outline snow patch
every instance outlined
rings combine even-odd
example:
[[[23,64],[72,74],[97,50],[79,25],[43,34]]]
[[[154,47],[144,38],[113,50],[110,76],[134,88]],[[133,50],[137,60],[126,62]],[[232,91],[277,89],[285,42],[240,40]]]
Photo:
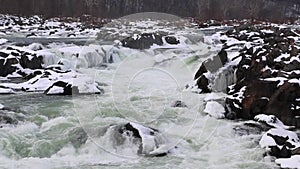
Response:
[[[280,168],[287,168],[300,169],[300,155],[295,155],[290,158],[285,159],[283,158],[277,159],[274,161],[282,167]]]
[[[225,116],[225,110],[223,106],[219,103],[215,101],[209,101],[209,103],[208,101],[204,110],[204,112],[208,114],[213,117],[218,118],[224,118]]]

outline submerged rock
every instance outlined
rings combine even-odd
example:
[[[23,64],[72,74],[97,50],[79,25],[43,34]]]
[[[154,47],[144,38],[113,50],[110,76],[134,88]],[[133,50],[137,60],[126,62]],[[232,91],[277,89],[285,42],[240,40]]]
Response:
[[[75,148],[79,148],[81,145],[85,144],[88,138],[88,136],[84,129],[80,127],[72,129],[68,134],[71,142],[72,144]]]
[[[187,107],[187,106],[183,101],[177,100],[175,102],[171,104],[171,107]]]
[[[0,128],[2,128],[6,126],[13,126],[17,125],[20,121],[24,121],[25,117],[23,113],[19,113],[14,110],[12,110],[12,109],[1,104],[0,105]]]

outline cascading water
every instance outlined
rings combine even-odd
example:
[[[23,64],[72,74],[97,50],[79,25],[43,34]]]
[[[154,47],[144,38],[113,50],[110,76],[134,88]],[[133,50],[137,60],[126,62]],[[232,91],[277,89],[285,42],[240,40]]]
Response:
[[[236,82],[235,71],[232,66],[228,66],[228,67],[223,68],[218,71],[215,75],[212,84],[212,90],[216,92],[222,92],[226,93],[227,89],[227,86],[229,86],[235,83]]]
[[[254,134],[238,136],[233,129],[236,124],[229,121],[216,119],[203,113],[205,96],[183,90],[186,84],[191,81],[200,61],[214,54],[217,50],[202,42],[202,34],[191,25],[179,24],[182,22],[176,22],[172,28],[171,22],[146,20],[139,22],[129,21],[127,26],[128,32],[140,33],[160,31],[161,29],[179,37],[182,42],[178,45],[153,46],[149,49],[141,50],[131,49],[113,45],[89,44],[84,46],[59,44],[50,44],[40,53],[44,53],[44,64],[48,66],[55,64],[64,65],[66,70],[71,68],[87,76],[93,77],[94,81],[101,83],[105,93],[100,95],[49,96],[33,93],[25,93],[1,96],[1,104],[16,110],[12,110],[26,117],[16,125],[12,125],[0,128],[0,168],[9,168],[114,168],[207,168],[211,169],[224,168],[271,168],[275,168],[274,164],[263,158],[264,150],[258,147],[260,135]],[[217,91],[224,91],[226,86],[234,81],[234,71],[229,68],[217,72],[212,87]],[[112,27],[103,28],[101,33],[106,34],[113,32],[120,33],[118,28]],[[173,107],[172,103],[178,100],[184,102],[186,106],[180,107]],[[103,63],[106,67],[99,69]],[[157,155],[162,157],[152,157]]]

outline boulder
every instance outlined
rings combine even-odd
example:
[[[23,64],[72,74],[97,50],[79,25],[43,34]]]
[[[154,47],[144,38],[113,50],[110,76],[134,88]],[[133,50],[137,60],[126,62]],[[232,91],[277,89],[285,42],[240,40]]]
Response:
[[[0,76],[5,77],[10,74],[11,74],[17,70],[16,66],[14,65],[18,64],[18,60],[15,58],[0,58]]]
[[[43,57],[42,56],[38,56],[34,54],[35,55],[31,55],[28,53],[23,53],[21,56],[21,58],[19,62],[20,62],[20,64],[23,68],[36,69],[42,69],[43,59]]]

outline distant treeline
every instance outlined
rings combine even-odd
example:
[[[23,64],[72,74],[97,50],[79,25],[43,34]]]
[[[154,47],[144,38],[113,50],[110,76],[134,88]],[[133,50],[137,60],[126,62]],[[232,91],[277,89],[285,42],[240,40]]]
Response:
[[[23,15],[35,15],[33,14],[43,15],[47,17],[62,16],[79,16],[86,14],[104,18],[116,18],[130,14],[140,12],[162,12],[176,15],[184,17],[196,17],[204,20],[211,19],[219,20],[230,19],[254,19],[276,21],[285,21],[288,19],[296,19],[300,14],[300,0],[0,0],[0,13]]]

